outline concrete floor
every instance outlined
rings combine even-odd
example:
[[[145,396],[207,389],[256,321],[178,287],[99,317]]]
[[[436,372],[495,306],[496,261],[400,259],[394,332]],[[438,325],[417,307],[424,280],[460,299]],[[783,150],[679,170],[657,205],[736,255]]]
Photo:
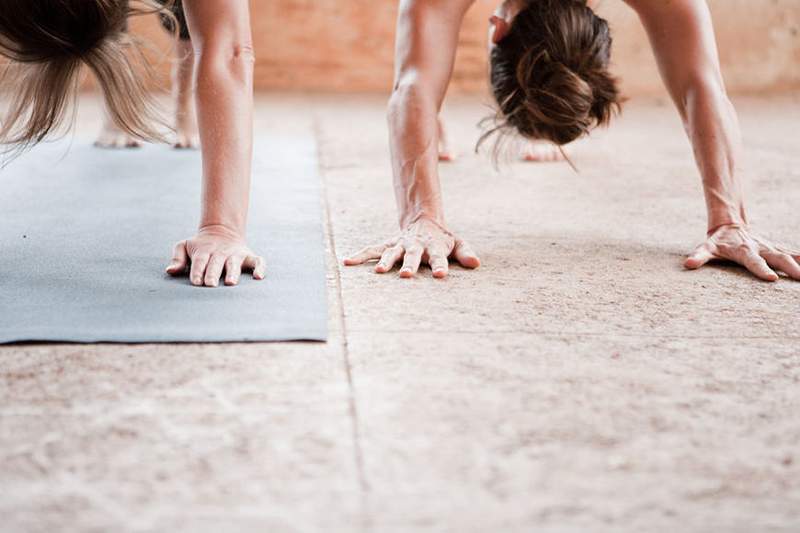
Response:
[[[318,138],[327,217],[331,339],[327,344],[292,344],[124,346],[29,345],[0,347],[0,514],[3,531],[59,531],[482,532],[580,531],[669,532],[787,532],[800,530],[800,282],[761,283],[729,265],[685,273],[680,261],[706,231],[699,182],[677,117],[666,102],[631,102],[613,128],[571,148],[580,175],[564,164],[502,163],[498,174],[487,157],[470,153],[482,109],[479,100],[452,100],[446,114],[462,157],[442,170],[449,221],[481,254],[485,266],[473,273],[455,268],[447,281],[433,281],[427,271],[412,281],[339,266],[345,254],[387,237],[396,228],[381,97],[275,96],[260,99],[257,128],[302,130]],[[763,231],[799,244],[800,160],[796,131],[800,118],[800,97],[738,100],[748,149],[747,166],[752,218]],[[84,133],[98,126],[97,106],[90,104],[81,121]]]

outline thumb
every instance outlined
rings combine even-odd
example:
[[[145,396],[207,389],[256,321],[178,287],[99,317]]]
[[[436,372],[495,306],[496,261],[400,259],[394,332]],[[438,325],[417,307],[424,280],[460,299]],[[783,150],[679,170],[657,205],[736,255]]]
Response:
[[[480,261],[476,254],[467,243],[457,238],[452,255],[460,265],[466,268],[473,269],[480,267]]]
[[[685,268],[692,270],[697,269],[708,263],[712,259],[715,257],[707,243],[704,243],[697,247],[687,258],[684,263]]]
[[[166,272],[171,275],[177,275],[183,273],[189,265],[189,258],[186,245],[186,241],[181,241],[175,245],[170,265],[167,267]]]

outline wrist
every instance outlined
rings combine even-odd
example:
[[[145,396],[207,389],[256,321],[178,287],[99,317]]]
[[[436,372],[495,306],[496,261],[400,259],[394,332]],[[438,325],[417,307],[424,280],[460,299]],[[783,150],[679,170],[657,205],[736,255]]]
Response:
[[[747,225],[747,218],[743,207],[736,209],[732,209],[727,206],[716,208],[711,207],[708,211],[707,228],[709,233],[712,233],[722,226],[732,225],[737,226],[743,226]]]
[[[446,225],[441,209],[422,209],[416,209],[401,214],[400,221],[400,226],[402,230],[413,224],[423,219],[432,221],[439,226],[445,227]]]
[[[245,233],[244,228],[238,228],[227,224],[217,223],[209,223],[203,222],[198,228],[198,234],[222,236],[234,240],[245,240]]]

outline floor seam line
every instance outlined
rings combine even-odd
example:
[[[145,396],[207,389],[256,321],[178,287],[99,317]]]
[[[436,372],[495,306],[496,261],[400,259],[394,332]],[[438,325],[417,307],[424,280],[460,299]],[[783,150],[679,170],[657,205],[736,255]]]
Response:
[[[353,376],[343,295],[341,268],[337,253],[328,190],[327,178],[323,161],[323,138],[318,117],[314,116],[313,121],[313,132],[316,146],[318,170],[320,177],[325,223],[327,227],[327,237],[331,253],[334,259],[335,283],[338,301],[338,310],[341,327],[343,360],[349,393],[349,408],[352,427],[352,436],[354,444],[354,453],[359,485],[364,496],[369,490],[369,485],[366,478],[361,441],[360,424],[357,397]]]

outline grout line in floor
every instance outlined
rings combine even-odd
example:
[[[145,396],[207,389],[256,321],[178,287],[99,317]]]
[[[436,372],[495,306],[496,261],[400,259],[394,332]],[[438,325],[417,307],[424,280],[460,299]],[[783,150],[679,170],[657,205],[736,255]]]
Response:
[[[331,253],[333,257],[338,311],[341,327],[343,362],[349,389],[349,408],[352,425],[352,434],[354,445],[354,459],[358,475],[358,480],[362,495],[362,503],[365,519],[364,528],[368,528],[368,514],[366,510],[366,494],[371,490],[366,476],[363,450],[361,444],[361,436],[358,404],[349,348],[347,323],[344,307],[341,272],[337,254],[326,178],[326,171],[323,160],[323,138],[318,118],[316,116],[313,121],[313,133],[317,150],[318,169],[322,191],[323,213],[325,224],[325,228]]]

